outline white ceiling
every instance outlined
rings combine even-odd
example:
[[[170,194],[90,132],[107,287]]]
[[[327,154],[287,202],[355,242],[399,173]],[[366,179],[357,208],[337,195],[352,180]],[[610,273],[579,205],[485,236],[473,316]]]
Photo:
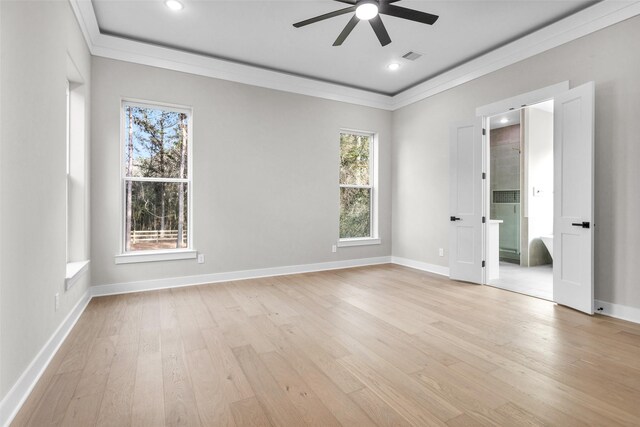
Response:
[[[520,123],[520,109],[508,112],[490,117],[490,129],[492,130],[514,125]],[[504,123],[502,123],[503,118],[504,119],[508,120]]]
[[[514,125],[520,123],[520,109],[516,109],[516,110],[504,112],[504,113],[496,115],[490,117],[490,128],[492,130]],[[547,101],[531,105],[525,108],[539,109],[546,112],[553,113],[554,109],[554,101],[552,100]],[[507,121],[503,122],[505,118]]]
[[[545,26],[594,3],[589,0],[511,0],[431,1],[403,0],[396,5],[441,15],[437,23],[430,26],[387,16],[381,16],[393,42],[389,46],[381,47],[368,23],[360,22],[342,47],[332,47],[333,42],[351,16],[344,15],[298,29],[291,25],[298,21],[349,6],[332,0],[181,0],[186,7],[180,12],[173,12],[164,6],[163,0],[92,0],[101,33],[150,43],[269,69],[389,95],[393,95]],[[425,55],[413,63],[400,57],[409,51],[415,51]],[[393,60],[402,64],[399,70],[391,72],[385,66]]]

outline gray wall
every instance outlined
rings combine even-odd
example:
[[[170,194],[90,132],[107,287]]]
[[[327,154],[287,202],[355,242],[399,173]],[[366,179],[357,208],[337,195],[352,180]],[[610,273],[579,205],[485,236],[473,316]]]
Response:
[[[574,87],[592,80],[596,83],[596,125],[595,231],[596,251],[595,255],[596,299],[640,308],[640,288],[637,284],[640,266],[636,259],[640,251],[640,228],[635,224],[640,208],[640,198],[638,194],[640,147],[637,140],[640,132],[640,57],[631,40],[640,40],[640,17],[636,17],[523,61],[394,112],[392,169],[394,173],[392,185],[393,203],[393,255],[436,265],[447,266],[447,257],[438,257],[438,247],[448,248],[449,162],[449,127],[451,122],[473,119],[477,107],[566,80]]]
[[[1,15],[0,73],[2,93],[0,109],[2,126],[1,131],[0,180],[1,188],[0,257],[2,264],[0,275],[0,400],[6,394],[88,288],[88,274],[66,293],[64,289],[66,258],[65,253],[66,107],[67,51],[73,57],[88,86],[90,75],[90,56],[68,2],[2,1],[0,5]],[[60,309],[55,311],[54,294],[60,292]]]
[[[94,58],[92,69],[92,283],[97,285],[282,266],[391,255],[391,197],[390,192],[391,112],[287,93],[102,58]],[[120,154],[120,98],[131,98],[189,106],[193,108],[193,186],[194,196],[193,237],[195,249],[207,256],[205,265],[190,260],[114,265],[114,257],[120,250],[121,211]],[[339,132],[341,128],[379,132],[379,229],[382,245],[343,248],[332,254],[331,249],[338,236],[338,192]]]

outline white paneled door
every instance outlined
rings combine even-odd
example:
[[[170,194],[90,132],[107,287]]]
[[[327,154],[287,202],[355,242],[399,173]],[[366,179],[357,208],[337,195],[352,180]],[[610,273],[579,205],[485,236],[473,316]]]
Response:
[[[594,195],[594,83],[590,82],[555,97],[554,110],[554,238],[553,242],[554,264],[553,297],[555,302],[591,314],[593,313],[594,299],[593,261],[594,247],[593,199]]]
[[[482,248],[482,190],[482,121],[479,117],[475,122],[463,123],[452,125],[450,133],[450,205],[449,256],[450,278],[479,284],[483,283]]]

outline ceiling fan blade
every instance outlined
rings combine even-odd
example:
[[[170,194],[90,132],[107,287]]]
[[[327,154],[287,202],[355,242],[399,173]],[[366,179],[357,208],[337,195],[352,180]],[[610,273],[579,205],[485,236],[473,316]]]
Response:
[[[294,27],[298,28],[314,23],[331,18],[352,12],[355,12],[356,8],[354,5],[350,7],[346,8],[335,11],[302,21],[293,24]]]
[[[338,2],[345,3],[355,5],[357,1],[355,0],[333,0]],[[398,1],[400,0],[395,0]]]
[[[379,40],[382,46],[388,45],[391,41],[390,37],[379,15],[369,20],[370,24]]]
[[[439,16],[415,10],[409,9],[402,7],[383,3],[381,5],[379,13],[414,21],[430,25],[432,25],[438,20]]]
[[[339,46],[343,44],[343,43],[352,31],[359,21],[359,20],[355,14],[354,15],[344,28],[334,43],[333,46]]]

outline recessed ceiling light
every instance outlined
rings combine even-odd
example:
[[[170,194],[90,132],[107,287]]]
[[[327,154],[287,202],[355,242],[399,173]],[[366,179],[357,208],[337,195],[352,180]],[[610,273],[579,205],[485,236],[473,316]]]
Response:
[[[509,122],[510,121],[506,118],[502,118],[500,121],[500,123],[504,124]]]
[[[400,68],[400,64],[395,62],[387,65],[387,68],[392,71],[398,70]]]
[[[378,5],[376,1],[372,0],[363,0],[359,2],[359,3],[356,9],[356,16],[361,20],[370,20],[378,15]]]
[[[166,6],[170,9],[174,11],[178,11],[183,9],[184,6],[183,5],[180,1],[176,0],[166,0],[165,3]]]

